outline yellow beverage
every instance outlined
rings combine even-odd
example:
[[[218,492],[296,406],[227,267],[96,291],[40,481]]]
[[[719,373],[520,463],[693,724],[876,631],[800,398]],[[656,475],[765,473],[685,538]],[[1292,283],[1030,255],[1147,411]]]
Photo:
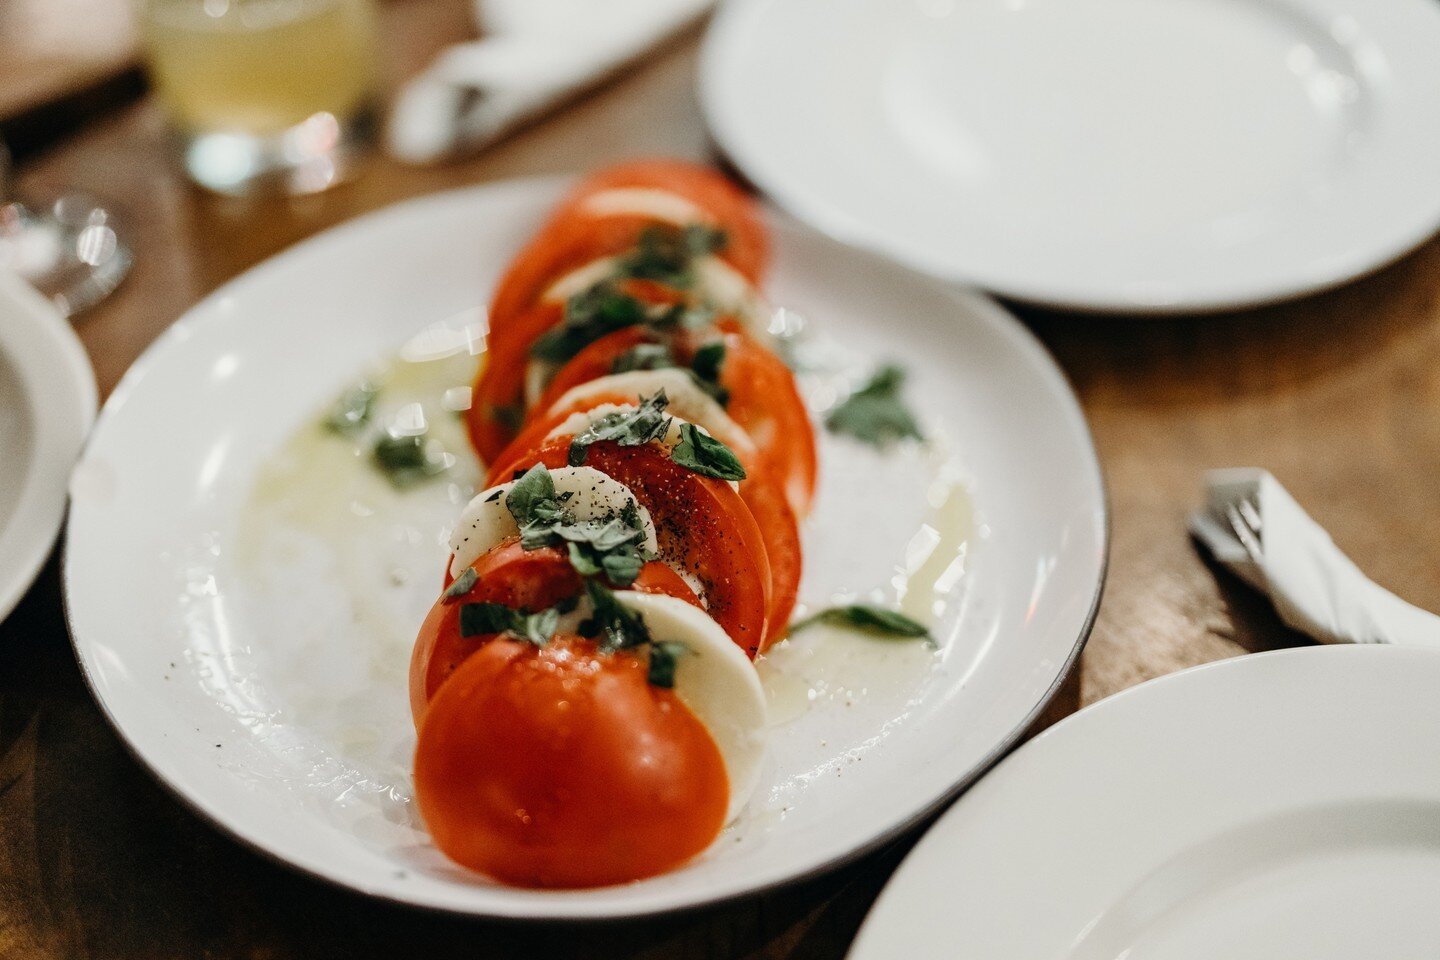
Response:
[[[342,122],[367,107],[375,86],[375,13],[372,0],[144,0],[143,21],[153,79],[180,127],[188,132],[230,132],[265,136],[279,133],[317,114],[329,114]]]

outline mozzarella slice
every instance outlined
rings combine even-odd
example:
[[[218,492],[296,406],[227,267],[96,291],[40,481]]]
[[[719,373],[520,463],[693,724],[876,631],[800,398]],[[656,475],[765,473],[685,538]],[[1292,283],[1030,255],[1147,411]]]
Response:
[[[752,460],[757,448],[745,429],[738,425],[713,398],[698,387],[687,371],[674,368],[663,368],[655,370],[639,370],[605,376],[576,386],[561,396],[551,409],[558,410],[599,406],[586,403],[595,397],[620,395],[637,399],[653,395],[663,388],[669,401],[665,413],[680,420],[694,424],[725,444],[742,460]],[[621,407],[610,404],[610,413]],[[678,426],[671,428],[677,433],[674,442],[678,442]]]
[[[706,725],[725,763],[730,789],[727,823],[739,815],[758,784],[763,765],[768,733],[767,704],[755,667],[723,629],[703,611],[684,601],[664,595],[625,591],[615,593],[617,601],[641,616],[654,641],[679,641],[688,651],[677,658],[674,690],[678,697]]]
[[[595,216],[641,216],[683,227],[698,223],[713,224],[713,216],[687,199],[669,191],[653,188],[617,188],[588,195],[580,204],[582,211]]]
[[[603,520],[616,515],[629,504],[635,504],[644,532],[643,549],[658,552],[655,528],[649,512],[636,498],[628,486],[595,469],[581,466],[549,470],[557,496],[570,492],[571,496],[564,504],[565,511],[578,520]],[[476,495],[465,508],[450,541],[452,556],[450,571],[452,576],[456,576],[505,539],[518,536],[519,529],[505,504],[513,481],[485,490]]]
[[[561,303],[601,283],[616,273],[619,257],[604,257],[591,262],[566,274],[552,284],[542,296],[542,302]]]

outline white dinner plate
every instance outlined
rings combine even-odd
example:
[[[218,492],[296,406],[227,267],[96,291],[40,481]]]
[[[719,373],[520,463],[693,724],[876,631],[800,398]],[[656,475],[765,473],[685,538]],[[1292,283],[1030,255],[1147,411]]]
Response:
[[[86,353],[67,321],[44,298],[9,271],[0,269],[0,621],[9,615],[44,564],[63,522],[67,480],[97,407],[96,384]]]
[[[746,174],[789,211],[839,238],[885,252],[921,270],[1027,300],[1095,310],[1187,311],[1251,305],[1334,285],[1393,260],[1440,227],[1440,6],[1428,0],[729,0],[710,31],[702,63],[702,103],[717,141]]]
[[[945,565],[950,591],[935,629],[939,648],[807,632],[765,662],[776,713],[765,777],[743,816],[696,863],[651,881],[590,891],[550,892],[498,887],[449,863],[433,848],[410,803],[413,738],[404,677],[417,626],[438,591],[445,529],[469,493],[443,481],[395,495],[378,479],[352,478],[356,458],[316,431],[297,449],[287,439],[376,360],[406,343],[426,356],[455,339],[429,324],[467,317],[564,189],[561,182],[527,180],[434,195],[372,214],[307,241],[231,282],[189,312],[138,361],[105,407],[75,477],[64,575],[71,630],[92,691],[135,754],[196,811],[249,844],[305,871],[380,897],[473,914],[531,917],[600,917],[650,913],[722,899],[799,878],[869,848],[938,806],[1011,747],[1073,662],[1092,620],[1105,564],[1106,524],[1100,474],[1082,416],[1062,376],[1034,339],[991,301],[942,286],[776,218],[772,299],[811,321],[811,357],[898,358],[911,372],[906,389],[933,433],[934,448],[903,447],[881,457],[853,442],[823,436],[820,497],[806,531],[807,569],[801,598],[812,606],[848,591],[894,600],[894,582],[954,533],[949,521],[922,526],[932,500],[965,503],[962,545]],[[812,397],[834,400],[833,383],[804,375]],[[305,493],[276,501],[277,475]],[[940,478],[926,472],[933,456],[949,464]],[[375,524],[397,502],[405,512]]]
[[[1352,960],[1359,957],[1424,960],[1440,955],[1440,725],[1440,656],[1429,650],[1362,646],[1300,648],[1240,657],[1166,676],[1107,699],[1060,723],[1018,750],[949,810],[904,861],[863,925],[849,960],[923,960],[930,957],[1020,960],[1215,960]]]

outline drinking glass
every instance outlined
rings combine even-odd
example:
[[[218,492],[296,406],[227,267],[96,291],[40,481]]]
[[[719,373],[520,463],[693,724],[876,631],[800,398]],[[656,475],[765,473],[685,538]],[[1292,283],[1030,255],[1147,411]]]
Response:
[[[0,139],[0,269],[11,270],[51,300],[64,317],[72,317],[92,307],[111,294],[129,272],[132,262],[130,247],[113,211],[103,202],[85,193],[72,191],[24,202],[11,192],[10,161],[6,144]]]
[[[376,75],[376,12],[374,0],[137,0],[151,77],[169,112],[178,137],[184,168],[194,181],[217,192],[240,195],[267,189],[302,194],[323,190],[344,178],[375,139],[377,120]]]

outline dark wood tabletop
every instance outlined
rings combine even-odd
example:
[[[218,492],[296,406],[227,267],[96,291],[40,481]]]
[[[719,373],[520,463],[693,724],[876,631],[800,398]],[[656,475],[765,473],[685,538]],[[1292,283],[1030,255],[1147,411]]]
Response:
[[[1420,606],[1440,610],[1440,244],[1432,241],[1398,263],[1341,289],[1274,307],[1193,318],[1097,317],[1012,306],[1048,345],[1075,385],[1093,430],[1109,488],[1113,538],[1107,590],[1088,647],[1040,725],[1135,683],[1205,661],[1307,641],[1284,628],[1264,601],[1197,555],[1183,527],[1207,467],[1254,465],[1270,468],[1370,576]],[[192,815],[148,776],[121,746],[80,679],[66,632],[54,559],[0,631],[0,957],[252,958],[397,957],[839,957],[915,835],[816,880],[714,908],[640,922],[525,925],[466,920],[377,903],[296,874],[241,847]],[[695,97],[696,35],[678,41],[601,90],[472,160],[438,168],[408,168],[377,155],[357,181],[306,199],[239,201],[209,197],[187,186],[171,164],[160,107],[148,97],[100,118],[21,165],[20,190],[32,196],[78,187],[107,196],[122,210],[137,255],[134,273],[117,294],[75,322],[106,395],[136,356],[177,316],[219,284],[307,235],[374,208],[430,191],[519,175],[579,170],[645,152],[713,159]],[[461,0],[410,0],[387,7],[387,53],[392,82],[471,29]]]

